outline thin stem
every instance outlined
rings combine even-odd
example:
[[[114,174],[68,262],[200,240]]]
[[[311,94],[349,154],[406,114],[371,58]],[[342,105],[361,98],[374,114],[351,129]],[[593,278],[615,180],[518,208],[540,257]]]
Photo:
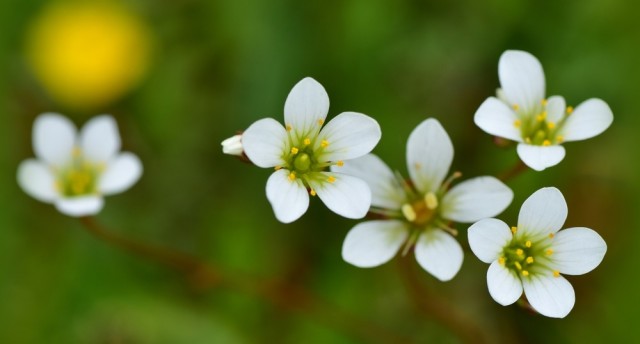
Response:
[[[518,160],[518,161],[514,166],[498,175],[498,179],[499,179],[504,182],[508,181],[515,178],[516,177],[524,172],[528,170],[528,166],[521,160]]]
[[[210,263],[206,263],[194,256],[165,247],[157,246],[131,239],[109,231],[91,217],[82,217],[81,221],[85,230],[99,239],[125,251],[155,262],[183,273],[186,279],[202,291],[208,290],[218,286],[224,287],[261,298],[283,310],[307,314],[336,329],[368,342],[387,343],[411,343],[409,339],[391,332],[378,325],[337,309],[325,301],[320,299],[300,286],[282,281],[269,281],[253,278],[228,274]]]
[[[399,268],[409,294],[418,311],[426,318],[430,319],[439,323],[447,328],[460,339],[463,343],[486,343],[486,337],[480,327],[474,324],[473,320],[458,310],[453,305],[434,295],[430,295],[430,290],[421,283],[415,270],[415,265],[412,260],[407,257],[400,257],[397,259]]]

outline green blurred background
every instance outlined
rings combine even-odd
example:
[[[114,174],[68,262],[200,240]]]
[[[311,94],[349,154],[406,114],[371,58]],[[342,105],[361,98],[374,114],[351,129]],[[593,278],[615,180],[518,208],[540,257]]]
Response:
[[[514,150],[495,147],[491,138],[472,123],[474,111],[498,87],[497,62],[505,49],[525,49],[540,58],[546,73],[548,95],[563,94],[571,106],[594,96],[605,100],[614,111],[614,124],[603,134],[588,141],[567,144],[567,156],[561,164],[540,173],[528,172],[509,182],[516,199],[501,218],[514,224],[522,201],[541,186],[558,186],[570,205],[566,227],[585,226],[597,230],[609,244],[603,263],[593,273],[569,278],[576,291],[577,305],[565,320],[554,320],[532,315],[517,306],[501,307],[487,293],[485,277],[487,267],[468,251],[461,271],[453,281],[442,284],[410,262],[429,291],[424,297],[446,300],[482,329],[489,342],[560,343],[639,342],[640,332],[637,328],[640,251],[633,245],[640,240],[638,201],[640,163],[638,157],[640,54],[639,5],[626,1],[421,1],[415,0],[273,1],[137,0],[120,2],[146,28],[148,52],[139,44],[103,72],[111,76],[134,67],[128,57],[140,53],[144,62],[138,79],[122,83],[107,101],[90,92],[105,85],[101,78],[74,97],[58,98],[51,86],[45,86],[28,56],[49,57],[47,50],[28,51],[33,24],[52,2],[36,0],[3,0],[0,6],[0,142],[5,148],[0,153],[0,343],[356,343],[368,341],[315,314],[279,307],[255,295],[225,287],[199,291],[173,271],[120,250],[86,233],[78,220],[61,215],[52,206],[35,201],[18,188],[15,175],[19,162],[32,156],[31,127],[35,116],[48,110],[66,114],[79,126],[95,114],[112,113],[119,123],[124,148],[141,156],[145,169],[142,179],[128,192],[108,198],[104,209],[97,217],[100,222],[127,237],[171,247],[200,256],[229,272],[265,281],[284,280],[317,293],[327,308],[336,308],[419,342],[459,343],[460,335],[418,312],[401,279],[397,259],[376,269],[358,269],[342,261],[340,254],[343,237],[357,221],[339,218],[314,198],[307,214],[291,225],[277,223],[263,191],[270,171],[253,167],[221,153],[220,141],[266,116],[281,120],[285,98],[293,85],[307,75],[325,85],[331,101],[330,118],[345,110],[358,111],[376,118],[383,129],[383,138],[374,152],[405,174],[405,142],[412,129],[426,117],[437,117],[450,134],[456,150],[453,168],[469,176],[500,173],[518,161]],[[56,88],[73,81],[73,75],[62,73]],[[50,46],[59,46],[66,36],[56,37],[54,26]],[[457,225],[465,244],[467,225]]]

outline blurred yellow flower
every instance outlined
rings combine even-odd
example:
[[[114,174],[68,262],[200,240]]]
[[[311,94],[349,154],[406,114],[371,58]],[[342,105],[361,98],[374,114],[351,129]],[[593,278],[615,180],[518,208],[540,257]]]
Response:
[[[63,105],[86,110],[94,110],[116,100],[134,87],[141,79],[148,67],[150,54],[150,38],[144,25],[135,15],[113,2],[58,2],[46,8],[35,20],[27,37],[26,53],[28,61],[35,75],[50,96]]]

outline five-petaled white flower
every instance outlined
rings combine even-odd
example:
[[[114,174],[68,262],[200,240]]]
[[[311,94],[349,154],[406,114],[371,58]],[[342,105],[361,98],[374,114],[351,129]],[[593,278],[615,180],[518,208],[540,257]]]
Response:
[[[511,227],[497,219],[484,219],[472,225],[467,232],[471,249],[481,261],[491,264],[487,274],[488,290],[494,300],[502,305],[510,305],[519,299],[523,291],[532,307],[541,314],[549,317],[564,318],[574,306],[575,296],[572,286],[561,274],[576,275],[585,274],[599,265],[605,254],[607,247],[603,239],[594,231],[588,228],[578,227],[561,230],[567,216],[567,205],[561,192],[552,186],[537,191],[524,202],[520,211],[517,227]]]
[[[25,192],[40,201],[53,204],[62,213],[77,217],[97,214],[103,207],[103,196],[123,192],[134,184],[141,177],[142,165],[137,156],[129,152],[120,153],[121,142],[116,122],[110,115],[98,116],[89,120],[78,134],[74,123],[65,117],[55,113],[44,113],[36,119],[33,126],[33,148],[37,159],[29,159],[22,162],[18,169],[18,182]]]
[[[242,135],[242,145],[248,158],[257,166],[276,170],[267,181],[266,193],[278,220],[285,223],[293,222],[305,213],[309,204],[309,194],[318,196],[331,211],[348,218],[361,218],[365,216],[371,203],[371,192],[365,182],[355,177],[339,173],[325,171],[329,166],[336,165],[340,166],[347,160],[359,157],[371,151],[381,138],[381,131],[377,121],[363,114],[352,112],[341,113],[323,127],[329,108],[329,100],[325,89],[314,79],[307,77],[296,84],[287,97],[284,108],[285,126],[270,117],[254,122]]]
[[[490,134],[518,142],[517,151],[523,162],[534,170],[540,171],[559,163],[565,157],[565,149],[560,145],[564,142],[583,140],[598,135],[608,128],[613,119],[612,111],[604,101],[594,98],[584,101],[574,109],[566,106],[564,98],[560,96],[545,97],[545,78],[541,64],[535,57],[525,51],[505,51],[499,59],[499,76],[501,87],[497,93],[497,97],[491,97],[484,101],[475,113],[474,121],[481,129]]]
[[[345,163],[343,167],[333,166],[332,171],[340,171],[362,178],[370,185],[372,192],[372,212],[382,215],[388,219],[368,221],[358,224],[347,234],[342,249],[342,256],[345,261],[359,267],[375,267],[390,260],[404,244],[405,252],[415,244],[415,253],[418,263],[428,272],[440,280],[448,281],[456,275],[462,264],[463,252],[459,243],[449,232],[456,232],[448,226],[450,221],[469,223],[499,214],[509,205],[513,197],[512,190],[495,178],[488,176],[474,178],[461,183],[448,190],[450,183],[459,173],[444,181],[453,159],[453,146],[447,133],[436,119],[427,119],[414,129],[407,142],[407,163],[411,181],[405,181],[400,175],[395,175],[383,161],[373,154]]]

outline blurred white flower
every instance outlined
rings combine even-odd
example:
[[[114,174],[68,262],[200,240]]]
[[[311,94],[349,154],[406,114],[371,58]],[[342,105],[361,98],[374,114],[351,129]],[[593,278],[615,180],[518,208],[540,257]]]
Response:
[[[221,142],[223,153],[231,155],[242,156],[244,153],[242,142],[242,135],[238,134],[226,139]]]
[[[318,196],[331,211],[348,218],[361,218],[365,216],[371,202],[371,193],[366,183],[359,179],[345,174],[325,171],[331,165],[343,165],[344,161],[359,157],[371,151],[381,138],[381,131],[377,121],[361,113],[345,112],[340,114],[323,126],[329,107],[329,100],[325,89],[314,79],[307,77],[296,84],[287,97],[284,108],[285,126],[270,117],[254,122],[242,135],[242,143],[246,155],[257,166],[276,170],[267,181],[266,193],[278,220],[285,223],[293,222],[306,212],[309,202],[309,194]]]
[[[484,101],[475,113],[474,121],[481,129],[490,134],[518,142],[517,152],[522,161],[534,170],[540,171],[559,163],[565,157],[565,149],[560,145],[565,142],[582,140],[597,136],[609,127],[613,120],[612,111],[604,101],[594,98],[584,101],[574,109],[566,106],[564,98],[560,96],[545,97],[545,76],[540,62],[532,55],[523,51],[510,50],[503,53],[499,61],[499,76],[501,87],[497,93],[497,97],[491,97]]]
[[[501,213],[512,202],[513,194],[508,187],[494,177],[486,176],[470,179],[455,186],[449,190],[450,183],[458,174],[445,181],[453,158],[453,146],[447,133],[436,119],[426,119],[412,132],[407,143],[407,163],[411,180],[408,182],[393,173],[381,159],[372,154],[345,163],[343,167],[332,166],[332,170],[350,174],[365,180],[372,190],[372,212],[380,214],[389,219],[363,222],[357,225],[347,234],[342,249],[342,255],[345,261],[359,267],[375,267],[392,259],[404,244],[406,250],[415,244],[415,253],[418,263],[428,272],[442,281],[448,281],[456,275],[463,261],[463,252],[459,243],[451,234],[455,231],[448,226],[450,221],[469,223]]]
[[[120,138],[115,120],[109,115],[98,116],[88,121],[79,134],[73,123],[65,117],[55,113],[44,113],[35,120],[33,128],[33,148],[37,159],[29,159],[22,162],[18,169],[18,183],[27,194],[45,203],[53,203],[60,212],[75,217],[97,214],[103,207],[103,196],[123,192],[134,184],[141,177],[142,165],[137,156],[129,152],[120,153]]]
[[[599,265],[605,254],[607,247],[603,239],[594,231],[588,228],[578,227],[560,230],[567,216],[567,205],[561,192],[557,188],[549,187],[538,190],[523,203],[518,220],[518,226],[510,228],[507,224],[497,219],[484,219],[472,225],[468,231],[469,244],[473,252],[481,261],[491,264],[487,274],[488,289],[493,299],[502,305],[510,305],[519,299],[523,291],[532,307],[541,314],[549,317],[564,318],[574,306],[575,296],[572,286],[561,274],[576,275],[585,274]]]

